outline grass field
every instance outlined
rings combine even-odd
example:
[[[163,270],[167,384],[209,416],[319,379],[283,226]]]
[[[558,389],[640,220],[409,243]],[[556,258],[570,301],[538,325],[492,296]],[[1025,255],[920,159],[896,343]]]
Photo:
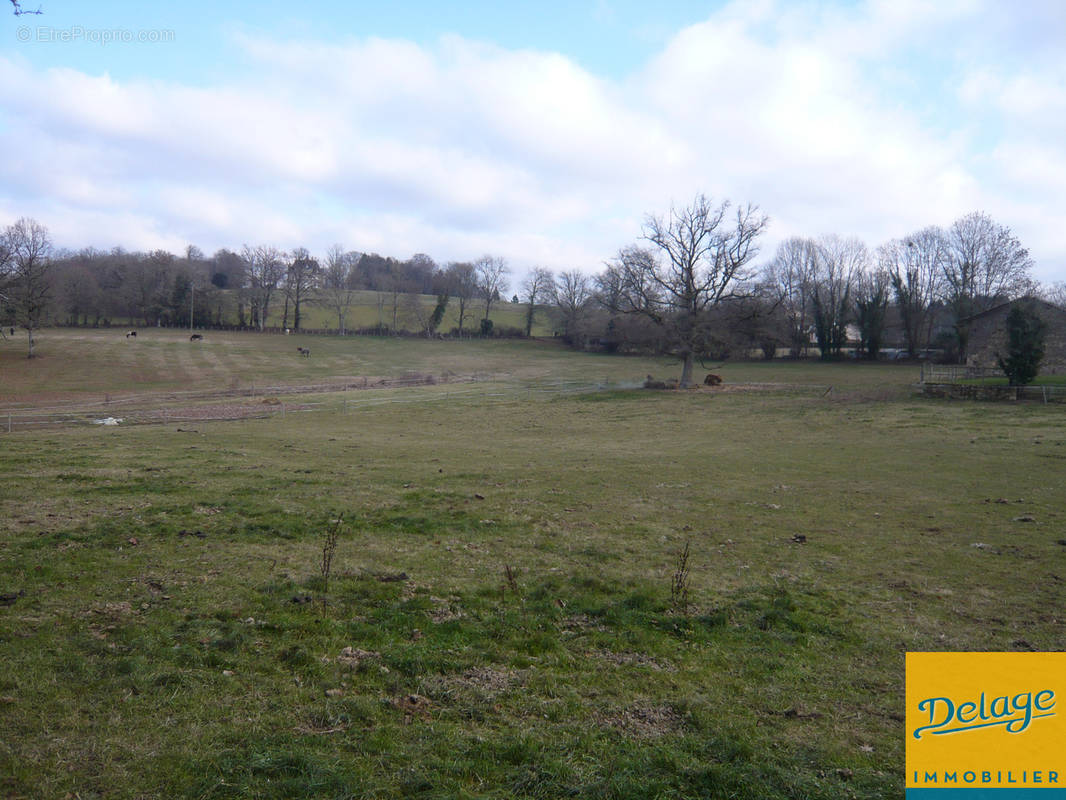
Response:
[[[316,394],[309,413],[197,425],[69,426],[0,434],[0,592],[13,598],[0,608],[0,787],[5,797],[256,798],[321,797],[886,798],[903,796],[903,668],[908,650],[1060,650],[1065,648],[1066,422],[1058,406],[937,402],[912,396],[917,368],[895,365],[727,364],[724,390],[661,392],[633,390],[541,395],[528,388],[556,378],[611,382],[677,374],[670,362],[583,355],[532,342],[439,342],[209,334],[198,349],[176,333],[126,342],[120,335],[48,330],[40,334],[41,359],[26,361],[13,343],[0,343],[1,407],[85,401],[99,394],[227,387],[231,381],[298,386],[342,376],[481,372],[484,392],[444,397],[445,385],[382,390],[382,397],[411,401],[352,406],[341,392]],[[671,591],[687,544],[687,595]],[[337,535],[332,563],[322,568],[332,532]],[[312,348],[312,359],[295,358],[296,344]]]

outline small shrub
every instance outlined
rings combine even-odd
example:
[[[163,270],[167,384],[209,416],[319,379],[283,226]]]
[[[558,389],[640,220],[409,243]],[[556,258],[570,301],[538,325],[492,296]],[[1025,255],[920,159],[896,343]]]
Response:
[[[690,547],[690,542],[686,541],[684,547],[677,553],[674,572],[671,581],[671,607],[676,611],[680,612],[688,618],[690,612],[689,593],[689,585],[690,569],[689,565]]]
[[[331,520],[332,524],[324,531],[321,567],[321,572],[323,580],[324,591],[328,591],[328,584],[333,560],[337,547],[340,529],[343,522],[343,515],[338,515],[337,519]]]

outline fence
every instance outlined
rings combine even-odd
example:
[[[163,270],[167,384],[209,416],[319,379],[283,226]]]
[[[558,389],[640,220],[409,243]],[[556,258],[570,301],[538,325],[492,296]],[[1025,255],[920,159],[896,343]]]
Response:
[[[925,396],[955,399],[1002,401],[1028,401],[1048,403],[1066,403],[1066,386],[1057,386],[1033,385],[1023,386],[989,385],[950,383],[936,383],[928,382],[921,385],[921,391]]]
[[[961,383],[988,378],[1005,378],[1003,371],[997,368],[962,365],[939,365],[922,362],[920,389],[925,396],[958,399],[1002,401],[1031,401],[1047,403],[1066,403],[1066,386],[1049,385],[1010,386],[998,384]]]
[[[1003,377],[1004,373],[999,368],[979,367],[964,365],[942,365],[923,362],[921,366],[921,383],[948,384],[956,383],[961,380],[968,380],[995,377]]]

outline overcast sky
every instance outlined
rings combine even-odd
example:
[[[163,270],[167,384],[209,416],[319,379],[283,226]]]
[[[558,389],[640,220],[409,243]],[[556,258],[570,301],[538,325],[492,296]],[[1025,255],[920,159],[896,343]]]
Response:
[[[696,193],[757,205],[772,218],[761,261],[787,236],[831,233],[860,236],[869,246],[979,210],[1013,229],[1034,257],[1039,280],[1066,281],[1066,1],[890,0],[815,3],[756,0],[729,2],[578,2],[201,2],[165,3],[40,0],[41,15],[0,15],[0,224],[28,215],[49,226],[57,246],[181,250],[191,243],[205,251],[261,243],[322,253],[332,244],[404,258],[422,251],[442,262],[498,254],[520,272],[533,265],[591,271],[639,236],[642,217],[689,202]]]

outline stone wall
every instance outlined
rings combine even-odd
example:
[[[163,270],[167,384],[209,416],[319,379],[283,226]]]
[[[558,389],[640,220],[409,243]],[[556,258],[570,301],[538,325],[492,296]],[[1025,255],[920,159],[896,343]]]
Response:
[[[998,354],[1006,354],[1007,345],[1006,320],[1012,304],[1006,304],[971,318],[967,365],[994,368],[998,367]],[[1045,340],[1045,355],[1041,365],[1039,375],[1066,374],[1066,311],[1050,304],[1034,300],[1022,300],[1043,319],[1047,326]]]

